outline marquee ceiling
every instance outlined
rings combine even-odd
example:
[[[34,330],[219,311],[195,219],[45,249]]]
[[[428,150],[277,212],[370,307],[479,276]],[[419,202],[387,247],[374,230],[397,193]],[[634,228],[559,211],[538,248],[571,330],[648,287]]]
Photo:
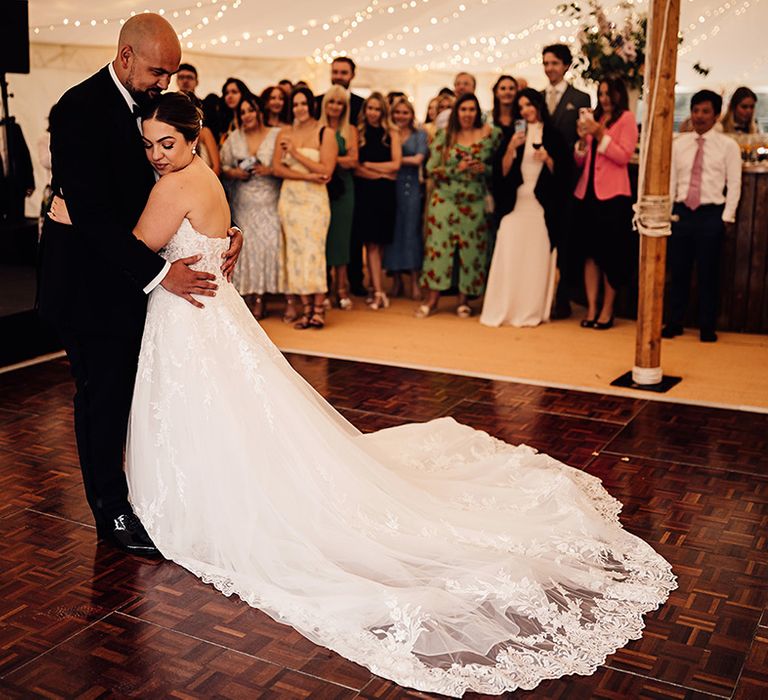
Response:
[[[557,11],[553,0],[332,0],[291,0],[282,3],[251,0],[145,0],[144,5],[132,0],[36,0],[30,3],[30,36],[32,41],[66,44],[110,46],[115,43],[120,19],[145,10],[163,13],[179,32],[184,49],[216,55],[277,58],[309,57],[320,63],[342,53],[350,54],[360,65],[386,69],[503,71],[522,75],[539,74],[540,48],[553,41],[574,41],[577,26]],[[684,85],[699,85],[705,78],[692,69],[695,63],[710,71],[707,83],[726,85],[746,83],[755,87],[768,86],[768,53],[764,36],[768,28],[768,0],[682,0],[681,29],[686,37],[679,51],[678,82]],[[610,20],[624,17],[616,0],[603,1]],[[647,9],[647,0],[633,0],[638,12]]]

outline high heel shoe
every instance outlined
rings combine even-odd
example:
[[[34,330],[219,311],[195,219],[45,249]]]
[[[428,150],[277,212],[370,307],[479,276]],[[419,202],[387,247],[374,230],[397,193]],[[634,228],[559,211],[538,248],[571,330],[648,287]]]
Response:
[[[311,304],[303,305],[303,311],[301,316],[298,321],[294,324],[294,328],[301,330],[309,328],[311,324],[312,312],[313,308]]]
[[[431,306],[427,304],[421,304],[414,313],[415,318],[423,319],[433,315],[437,313],[437,306]]]
[[[308,327],[314,329],[322,329],[325,325],[325,313],[326,309],[324,305],[319,306],[315,305],[311,316],[308,322]]]
[[[372,310],[376,310],[385,309],[390,306],[390,302],[388,296],[383,292],[375,292],[373,302],[368,306]]]
[[[286,323],[291,323],[295,321],[299,318],[299,313],[297,309],[297,304],[295,298],[288,297],[286,301],[286,305],[283,317],[283,321]]]
[[[613,327],[614,323],[614,318],[615,317],[611,316],[608,322],[603,322],[595,321],[594,326],[595,330],[607,330]]]
[[[596,320],[595,318],[590,319],[586,318],[580,322],[580,326],[583,328],[595,328]]]
[[[352,310],[353,306],[352,300],[349,296],[348,291],[349,290],[340,288],[338,291],[338,305],[341,310],[348,311]]]

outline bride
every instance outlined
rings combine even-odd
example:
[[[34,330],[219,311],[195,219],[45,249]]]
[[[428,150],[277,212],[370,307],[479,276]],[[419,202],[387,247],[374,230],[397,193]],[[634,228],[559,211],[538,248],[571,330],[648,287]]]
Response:
[[[166,93],[143,125],[147,154],[160,176],[134,234],[169,260],[201,254],[199,267],[218,276],[218,293],[200,309],[159,287],[150,296],[130,421],[126,465],[131,504],[161,552],[228,596],[234,594],[315,642],[401,685],[457,697],[468,691],[499,694],[567,674],[591,674],[613,651],[641,635],[644,614],[662,604],[676,584],[670,565],[647,544],[622,529],[617,516],[621,507],[595,478],[524,446],[513,446],[447,418],[362,435],[295,373],[255,320],[233,286],[221,277],[218,259],[227,245],[228,207],[219,181],[195,154],[200,117],[186,97]]]

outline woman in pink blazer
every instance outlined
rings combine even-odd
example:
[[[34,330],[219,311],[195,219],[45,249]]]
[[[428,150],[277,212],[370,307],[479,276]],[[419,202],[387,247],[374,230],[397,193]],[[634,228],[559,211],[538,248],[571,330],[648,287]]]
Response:
[[[605,330],[613,326],[613,306],[617,288],[626,282],[631,259],[632,223],[631,194],[628,165],[637,145],[638,133],[635,117],[628,109],[628,98],[625,83],[620,79],[605,79],[600,82],[598,92],[598,105],[593,115],[587,112],[582,114],[578,123],[579,140],[575,147],[575,161],[581,172],[574,194],[577,200],[576,212],[577,248],[584,260],[584,280],[588,305],[586,318],[581,322],[581,327]],[[603,285],[603,302],[598,314],[598,301],[601,281]]]

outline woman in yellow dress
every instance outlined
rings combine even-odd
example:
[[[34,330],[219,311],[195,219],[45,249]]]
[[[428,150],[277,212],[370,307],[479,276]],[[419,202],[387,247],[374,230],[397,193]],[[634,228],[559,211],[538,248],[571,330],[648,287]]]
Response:
[[[321,126],[312,116],[312,108],[315,102],[313,93],[306,86],[294,89],[291,98],[292,125],[280,130],[273,160],[273,174],[283,179],[278,205],[278,212],[283,229],[285,258],[285,287],[288,297],[285,321],[296,320],[293,302],[296,294],[301,296],[302,312],[294,327],[300,329],[325,327],[325,309],[323,304],[327,288],[325,244],[330,220],[330,205],[326,186],[335,168],[338,150],[335,134],[332,130]]]

